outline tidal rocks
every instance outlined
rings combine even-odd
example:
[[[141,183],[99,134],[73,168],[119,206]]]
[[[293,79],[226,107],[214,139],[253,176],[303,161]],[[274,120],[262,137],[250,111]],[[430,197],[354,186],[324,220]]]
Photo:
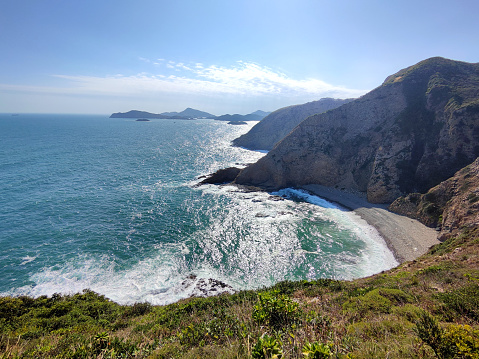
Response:
[[[190,297],[204,297],[215,296],[223,294],[233,294],[237,291],[234,288],[227,284],[218,280],[210,278],[208,279],[203,278],[199,278],[193,274],[187,277],[182,283],[182,285],[186,290],[190,290]]]
[[[210,184],[221,184],[233,182],[241,171],[242,170],[236,167],[230,167],[225,169],[221,169],[212,174],[208,176],[197,185]]]

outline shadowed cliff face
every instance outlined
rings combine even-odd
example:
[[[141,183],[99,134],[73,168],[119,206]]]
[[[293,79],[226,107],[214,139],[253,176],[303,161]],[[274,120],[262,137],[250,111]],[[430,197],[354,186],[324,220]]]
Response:
[[[271,150],[275,144],[286,136],[300,123],[310,115],[321,113],[338,107],[353,100],[351,99],[344,100],[340,99],[325,98],[304,104],[286,107],[275,111],[267,116],[260,122],[253,127],[249,132],[232,141],[234,145],[254,150]]]
[[[460,170],[452,177],[429,190],[426,194],[413,193],[397,199],[388,207],[394,212],[414,218],[431,227],[437,227],[440,231],[440,239],[444,240],[456,235],[461,231],[477,227],[479,220],[479,157],[471,164]]]
[[[367,192],[369,201],[375,203],[389,203],[404,193],[424,192],[453,175],[456,171],[472,162],[479,154],[479,65],[458,62],[441,58],[431,58],[390,76],[381,86],[360,98],[328,112],[307,118],[262,159],[242,171],[236,179],[236,183],[252,185],[270,189],[309,184],[318,184]]]

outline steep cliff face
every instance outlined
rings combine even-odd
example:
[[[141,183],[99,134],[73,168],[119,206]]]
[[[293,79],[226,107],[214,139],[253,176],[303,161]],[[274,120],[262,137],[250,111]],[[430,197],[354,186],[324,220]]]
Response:
[[[479,154],[479,64],[471,64],[439,58],[432,58],[405,69],[387,78],[381,86],[360,98],[328,112],[307,118],[262,159],[241,171],[235,183],[253,185],[269,189],[310,184],[317,184],[357,190],[367,192],[369,202],[377,203],[389,203],[405,193],[424,192],[453,175],[456,171],[472,162]]]
[[[477,227],[479,223],[479,157],[471,164],[460,170],[452,177],[429,190],[426,194],[421,194],[415,193],[396,199],[390,206],[390,210],[419,220],[428,226],[440,228],[440,239],[444,240],[452,236],[465,229]]]
[[[264,118],[247,133],[234,140],[233,143],[236,146],[243,147],[254,150],[271,150],[275,144],[289,134],[298,124],[311,115],[321,113],[338,107],[353,100],[351,99],[344,100],[340,99],[324,98],[317,101],[310,102],[305,104],[286,107],[275,111]]]

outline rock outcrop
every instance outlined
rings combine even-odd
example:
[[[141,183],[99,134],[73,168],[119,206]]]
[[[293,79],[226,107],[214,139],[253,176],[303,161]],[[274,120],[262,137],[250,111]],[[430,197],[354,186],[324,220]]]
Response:
[[[452,177],[429,190],[426,194],[413,193],[395,200],[389,207],[391,211],[414,218],[431,227],[437,227],[440,232],[439,239],[444,240],[468,228],[476,228],[479,224],[479,157],[471,164],[460,170]]]
[[[400,196],[412,192],[425,192],[476,159],[479,154],[479,64],[459,62],[437,57],[425,60],[388,77],[381,86],[358,99],[333,110],[307,118],[262,159],[242,170],[234,182],[239,184],[256,186],[271,190],[291,186],[317,184],[366,192],[370,203],[390,203]]]
[[[229,183],[235,180],[235,179],[238,175],[240,173],[241,169],[236,167],[227,167],[229,168],[221,169],[212,174],[208,176],[200,182],[199,181],[198,186],[206,184],[220,184]]]
[[[232,294],[236,293],[236,290],[228,284],[212,278],[199,278],[195,275],[191,274],[181,283],[182,289],[190,292],[190,297],[206,297],[217,296],[223,294]]]
[[[234,140],[233,144],[239,147],[243,147],[254,150],[271,150],[275,144],[286,136],[300,123],[310,115],[321,113],[338,107],[348,102],[352,101],[352,99],[343,100],[341,99],[324,98],[317,101],[310,102],[305,104],[291,106],[279,109],[265,117],[247,133]]]

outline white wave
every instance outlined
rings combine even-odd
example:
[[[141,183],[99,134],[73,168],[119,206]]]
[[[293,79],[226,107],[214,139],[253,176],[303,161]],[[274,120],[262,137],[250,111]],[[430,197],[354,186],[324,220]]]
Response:
[[[35,256],[26,256],[24,257],[20,259],[22,259],[22,263],[20,263],[20,266],[22,266],[33,261],[38,257]]]
[[[320,197],[311,194],[306,191],[300,189],[286,188],[287,189],[282,189],[276,192],[273,192],[273,194],[286,198],[291,199],[301,199],[309,203],[325,208],[331,208],[338,209],[338,206]]]
[[[361,261],[358,261],[356,267],[350,274],[354,277],[361,277],[371,275],[395,267],[399,264],[391,251],[388,247],[384,239],[374,227],[368,223],[358,215],[351,211],[343,210],[340,206],[333,204],[322,198],[311,194],[306,191],[290,188],[286,188],[274,193],[285,198],[294,199],[300,199],[312,204],[327,209],[331,209],[326,214],[338,225],[340,229],[353,233],[356,237],[366,245],[365,249],[361,252]],[[332,237],[330,234],[326,233],[325,236]]]

